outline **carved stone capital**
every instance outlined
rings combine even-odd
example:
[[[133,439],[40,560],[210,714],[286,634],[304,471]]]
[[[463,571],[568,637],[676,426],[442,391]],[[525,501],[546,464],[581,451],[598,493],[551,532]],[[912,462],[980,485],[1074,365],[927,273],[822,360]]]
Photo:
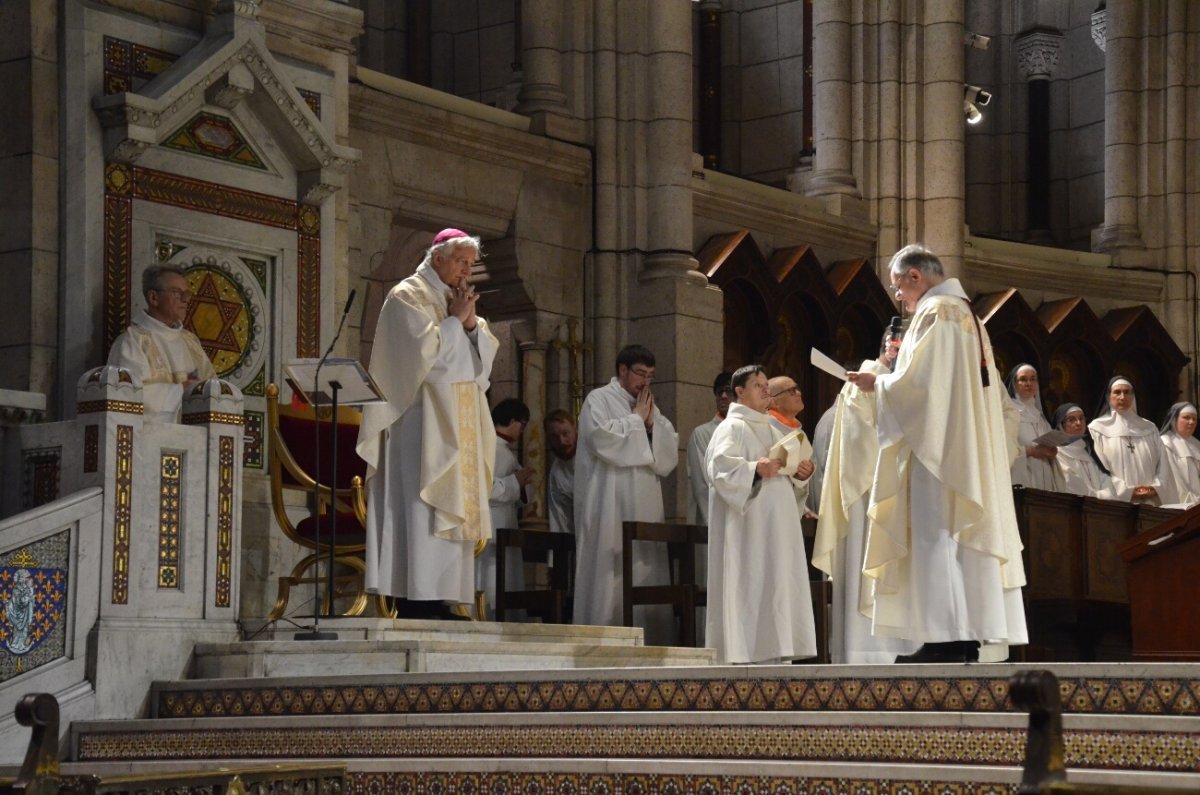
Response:
[[[1093,41],[1101,51],[1106,51],[1107,15],[1107,9],[1099,9],[1091,14],[1091,36]]]
[[[1047,80],[1052,76],[1057,66],[1059,53],[1064,37],[1060,32],[1052,30],[1037,30],[1019,36],[1016,41],[1018,60],[1018,68],[1026,80]]]

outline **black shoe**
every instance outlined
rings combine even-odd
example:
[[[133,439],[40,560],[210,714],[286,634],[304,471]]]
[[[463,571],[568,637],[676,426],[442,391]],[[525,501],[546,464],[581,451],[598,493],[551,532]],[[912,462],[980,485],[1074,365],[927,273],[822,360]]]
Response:
[[[896,664],[913,663],[957,663],[978,662],[979,643],[975,641],[953,641],[938,643],[925,643],[913,654],[897,656],[895,660]]]

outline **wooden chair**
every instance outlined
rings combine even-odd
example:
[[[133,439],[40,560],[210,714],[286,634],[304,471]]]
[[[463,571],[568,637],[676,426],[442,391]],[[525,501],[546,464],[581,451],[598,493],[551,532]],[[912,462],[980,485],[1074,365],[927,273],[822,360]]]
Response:
[[[680,646],[695,647],[697,642],[696,621],[696,609],[707,605],[706,590],[697,583],[695,562],[698,546],[708,544],[708,527],[696,525],[637,522],[624,522],[623,527],[622,558],[623,574],[623,624],[633,627],[633,609],[635,605],[658,605],[667,604],[673,606],[680,619]],[[666,543],[671,577],[669,584],[638,586],[632,584],[633,552],[634,542]]]
[[[496,581],[495,612],[496,620],[504,622],[507,609],[524,609],[531,615],[541,616],[544,621],[557,624],[570,623],[573,603],[571,583],[575,558],[575,538],[573,534],[534,530],[499,528],[495,532],[496,554]],[[506,561],[512,549],[519,550],[522,562],[550,559],[548,588],[511,591],[506,589]]]
[[[295,565],[290,575],[279,577],[277,600],[267,619],[276,620],[286,614],[291,588],[303,584],[313,585],[320,574],[320,563],[328,559],[329,512],[333,510],[337,533],[334,561],[343,571],[334,575],[334,594],[324,594],[322,612],[329,612],[329,600],[352,599],[343,615],[354,616],[362,615],[369,601],[363,584],[366,508],[363,481],[366,471],[365,462],[354,452],[361,415],[349,407],[338,409],[338,445],[337,482],[331,490],[329,483],[333,473],[331,411],[322,408],[320,419],[312,407],[280,406],[278,386],[271,384],[267,388],[269,465],[272,505],[277,523],[289,539],[312,552]],[[287,513],[284,497],[285,491],[299,492],[307,496],[310,506],[314,494],[319,492],[318,527],[311,514],[294,524]],[[390,615],[390,610],[380,598],[377,603],[380,615]],[[316,472],[316,443],[319,434],[320,472]]]

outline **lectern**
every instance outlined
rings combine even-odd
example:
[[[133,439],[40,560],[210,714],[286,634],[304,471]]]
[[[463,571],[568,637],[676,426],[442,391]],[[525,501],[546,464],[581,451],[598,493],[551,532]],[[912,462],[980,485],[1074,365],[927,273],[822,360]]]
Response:
[[[1138,660],[1171,661],[1200,661],[1200,611],[1196,607],[1200,599],[1200,507],[1196,506],[1129,539],[1119,547],[1126,566],[1131,613],[1133,657]]]

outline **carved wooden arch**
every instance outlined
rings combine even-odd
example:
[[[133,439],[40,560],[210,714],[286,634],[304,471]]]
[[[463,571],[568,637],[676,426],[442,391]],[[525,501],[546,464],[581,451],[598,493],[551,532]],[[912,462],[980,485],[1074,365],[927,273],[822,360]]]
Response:
[[[1028,363],[1037,368],[1040,379],[1047,370],[1050,341],[1048,333],[1036,314],[1020,294],[1013,288],[1002,291],[978,296],[973,302],[974,309],[987,327],[993,350],[996,368],[1002,378],[1006,379],[1011,369],[1020,363]]]
[[[1084,299],[1075,297],[1043,303],[1036,312],[1040,321],[1050,335],[1050,350],[1047,359],[1047,371],[1042,380],[1042,392],[1047,412],[1053,412],[1059,405],[1069,402],[1080,405],[1088,418],[1092,418],[1109,375],[1108,355],[1111,351],[1111,336]]]
[[[1111,374],[1121,373],[1134,384],[1140,415],[1157,423],[1162,420],[1171,404],[1179,398],[1178,382],[1181,371],[1190,360],[1179,348],[1147,305],[1140,305],[1112,310],[1103,319],[1103,324],[1108,330],[1113,341],[1111,348]]]
[[[768,275],[765,258],[746,229],[711,237],[698,255],[701,268],[711,283],[721,288],[724,295],[723,369],[732,370],[754,360],[766,351],[777,334],[773,322],[777,297],[776,282]]]

